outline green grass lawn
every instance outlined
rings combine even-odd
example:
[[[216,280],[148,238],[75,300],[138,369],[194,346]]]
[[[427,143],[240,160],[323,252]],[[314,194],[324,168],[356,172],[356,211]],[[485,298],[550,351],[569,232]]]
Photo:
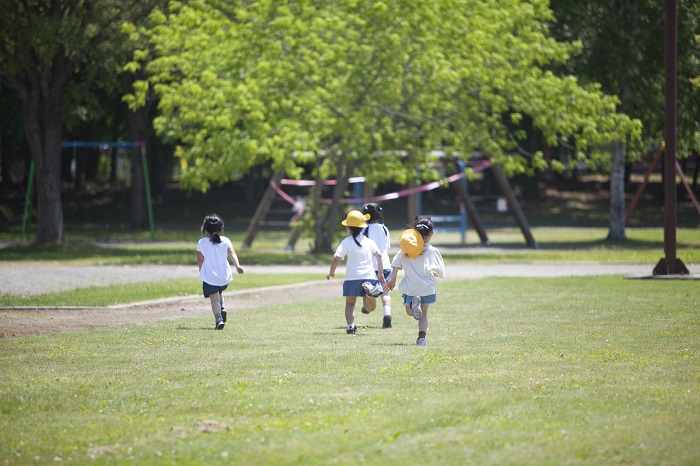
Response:
[[[494,278],[470,281],[444,281],[439,284],[439,302],[431,307],[427,348],[415,347],[417,323],[394,305],[394,329],[381,330],[381,315],[358,316],[358,336],[345,335],[342,299],[297,306],[293,304],[231,313],[225,331],[210,331],[210,316],[79,332],[0,340],[0,461],[9,464],[418,464],[571,465],[692,465],[700,463],[699,423],[700,415],[700,281],[624,280],[620,276],[552,279]]]
[[[146,283],[131,283],[108,286],[93,286],[76,290],[28,296],[6,295],[0,295],[0,306],[104,306],[154,300],[159,298],[193,295],[202,295],[202,282],[195,278],[189,279],[177,279]],[[245,274],[236,276],[234,284],[230,289],[240,290],[268,286],[272,283],[276,285],[285,285],[320,280],[319,276],[308,274],[277,274],[273,277],[266,275]]]

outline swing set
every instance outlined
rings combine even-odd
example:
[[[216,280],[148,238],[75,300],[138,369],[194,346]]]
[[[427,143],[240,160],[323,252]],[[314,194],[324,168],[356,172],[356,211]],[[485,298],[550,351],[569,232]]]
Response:
[[[146,146],[144,142],[134,141],[98,142],[74,141],[61,142],[61,148],[72,148],[73,152],[73,158],[75,161],[78,148],[97,148],[104,150],[111,148],[139,149],[142,163],[145,190],[151,240],[155,240],[154,233],[154,222],[153,218],[151,194],[146,153]],[[31,215],[31,210],[34,180],[34,162],[32,159],[29,172],[27,192],[25,202],[22,224],[22,241],[26,240],[29,219]]]
[[[474,227],[483,245],[490,244],[486,231],[479,217],[473,199],[469,196],[465,175],[466,164],[459,160],[442,157],[447,172],[447,162],[452,161],[455,173],[440,180],[420,185],[412,180],[406,189],[386,194],[375,196],[371,187],[365,186],[363,191],[364,177],[349,178],[348,182],[353,185],[353,198],[340,200],[341,204],[353,205],[359,210],[364,203],[392,200],[408,196],[408,218],[407,223],[411,223],[416,215],[429,215],[423,213],[422,193],[447,185],[453,186],[459,206],[459,213],[455,215],[436,215],[431,217],[438,231],[458,231],[461,235],[461,243],[465,244],[467,226],[470,222]],[[281,198],[291,205],[292,217],[289,221],[290,227],[304,215],[305,202],[294,198],[285,192],[281,186],[311,187],[317,183],[313,180],[298,180],[284,179],[282,172],[274,172],[251,220],[240,249],[249,249],[269,213],[274,200]],[[486,159],[472,161],[470,168],[477,172],[490,168],[510,210],[522,232],[529,247],[539,249],[532,235],[526,219],[502,167]],[[286,250],[293,250],[301,232],[300,226],[293,226]],[[325,180],[324,185],[335,185],[337,180]],[[331,204],[331,199],[321,199],[322,204]],[[439,226],[442,224],[450,224],[456,226]]]
[[[626,212],[626,220],[628,222],[636,206],[644,192],[649,182],[651,176],[663,160],[662,160],[665,155],[665,146],[662,145],[649,165],[644,177],[643,181],[638,188]],[[694,206],[700,216],[700,204],[694,194],[692,189],[687,180],[684,172],[678,160],[674,160],[675,172],[672,176],[678,176]]]

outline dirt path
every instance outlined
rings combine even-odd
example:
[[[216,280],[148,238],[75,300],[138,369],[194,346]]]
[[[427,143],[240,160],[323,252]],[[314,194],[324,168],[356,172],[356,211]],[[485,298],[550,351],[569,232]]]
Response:
[[[0,338],[73,331],[151,321],[210,315],[208,302],[198,295],[99,308],[36,307],[28,308],[0,308]],[[0,264],[0,294],[19,295],[39,294],[96,285],[141,282],[196,277],[196,270],[189,266],[67,266],[13,264]],[[639,277],[650,276],[654,265],[644,264],[543,263],[518,264],[464,263],[447,265],[448,280],[476,279],[495,276],[510,277],[539,277],[617,275]],[[236,310],[242,310],[299,302],[340,299],[341,276],[326,282],[327,266],[251,266],[246,268],[246,273],[266,274],[277,273],[307,273],[318,274],[320,280],[296,285],[274,286],[249,290],[234,291],[224,294],[236,300]],[[700,277],[700,266],[690,266],[694,278]],[[338,276],[345,271],[339,268]]]
[[[44,307],[26,308],[0,308],[0,339],[11,337],[82,330],[137,323],[200,316],[211,316],[209,301],[198,295],[196,296],[170,298],[139,303],[95,308]],[[294,285],[276,286],[224,293],[225,298],[234,299],[236,311],[251,309],[263,306],[271,306],[287,304],[292,299],[296,302],[305,302],[338,298],[339,281],[329,282],[324,280]]]

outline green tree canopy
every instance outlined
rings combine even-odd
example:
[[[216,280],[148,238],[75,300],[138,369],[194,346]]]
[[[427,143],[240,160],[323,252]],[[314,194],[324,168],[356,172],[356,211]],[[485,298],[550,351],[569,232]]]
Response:
[[[335,176],[342,180],[358,168],[371,184],[386,180],[404,181],[416,175],[416,167],[425,167],[432,149],[467,156],[476,150],[495,158],[513,173],[548,166],[541,153],[519,151],[519,143],[526,138],[524,117],[549,144],[573,140],[582,157],[617,139],[639,136],[640,124],[617,112],[617,98],[604,95],[597,84],[583,86],[572,76],[557,76],[546,67],[566,61],[574,47],[548,38],[547,22],[553,20],[546,1],[488,0],[369,2],[362,1],[228,2],[199,0],[171,3],[169,11],[152,14],[156,26],[147,30],[131,29],[135,39],[146,37],[150,48],[136,54],[156,54],[148,66],[149,81],[141,83],[131,102],[137,106],[151,87],[159,94],[161,115],[155,122],[159,133],[180,143],[178,151],[184,167],[183,182],[187,187],[206,191],[212,182],[220,182],[259,163],[269,163],[293,176],[299,174],[300,154],[326,155],[316,159],[316,177]],[[346,185],[338,183],[331,208],[315,220],[328,228],[316,236],[316,249],[328,249],[337,220],[339,198]]]
[[[37,242],[60,242],[63,238],[63,217],[60,180],[60,145],[67,116],[77,107],[76,101],[68,102],[71,97],[83,99],[85,90],[95,85],[95,71],[99,69],[100,62],[112,60],[122,52],[125,41],[121,26],[124,21],[134,21],[150,12],[152,1],[120,0],[100,0],[88,2],[82,0],[4,1],[0,21],[0,83],[10,88],[19,95],[22,105],[22,120],[29,150],[36,168],[37,190]],[[85,73],[79,73],[81,67],[92,68]],[[113,72],[119,73],[116,64]]]
[[[583,45],[564,65],[567,72],[579,76],[582,81],[600,83],[604,92],[620,98],[620,111],[642,122],[644,138],[635,146],[629,147],[634,153],[645,153],[659,146],[664,137],[663,128],[665,102],[664,89],[665,75],[664,52],[665,26],[665,2],[654,0],[613,0],[602,2],[595,0],[551,0],[551,6],[557,18],[551,26],[553,37],[563,41],[580,41]],[[696,33],[700,27],[700,2],[678,1],[678,28],[678,155],[683,158],[700,149],[700,91],[693,87],[693,81],[700,73],[700,41]]]

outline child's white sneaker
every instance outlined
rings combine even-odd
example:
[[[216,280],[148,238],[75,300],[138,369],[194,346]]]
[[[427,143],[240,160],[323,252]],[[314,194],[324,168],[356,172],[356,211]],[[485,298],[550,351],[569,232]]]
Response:
[[[364,282],[362,285],[363,289],[365,290],[366,294],[374,298],[376,298],[381,295],[383,294],[383,288],[381,284],[372,285],[370,282]]]
[[[413,316],[416,320],[419,320],[422,316],[421,302],[421,298],[417,296],[413,296],[411,302],[411,308]]]

